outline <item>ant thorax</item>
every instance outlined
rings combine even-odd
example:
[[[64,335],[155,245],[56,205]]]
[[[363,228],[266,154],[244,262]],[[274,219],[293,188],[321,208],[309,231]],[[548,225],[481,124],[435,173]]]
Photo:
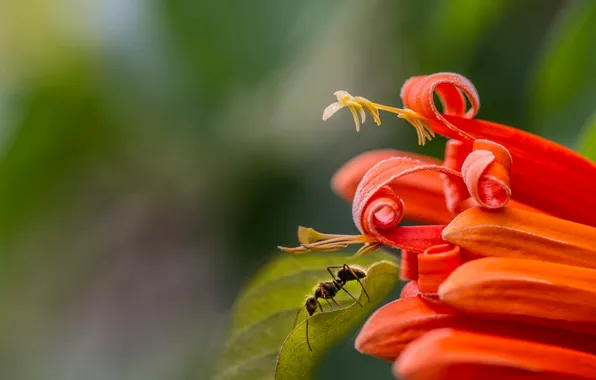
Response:
[[[341,288],[340,284],[335,281],[328,281],[322,282],[315,288],[315,297],[320,298],[327,299],[331,299],[335,297],[338,292]]]

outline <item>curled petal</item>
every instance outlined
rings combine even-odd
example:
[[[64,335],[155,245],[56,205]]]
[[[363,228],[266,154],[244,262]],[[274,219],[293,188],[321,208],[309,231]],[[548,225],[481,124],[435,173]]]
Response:
[[[558,217],[589,225],[596,226],[596,196],[596,180],[596,164],[567,148],[532,134],[503,125],[479,120],[470,120],[453,116],[445,116],[451,123],[471,133],[475,138],[489,140],[506,147],[511,155],[513,163],[511,174],[512,193],[515,200]]]
[[[386,149],[369,151],[358,155],[346,162],[334,175],[331,182],[334,192],[348,202],[352,202],[358,185],[367,171],[383,160],[394,157],[402,157],[432,165],[441,165],[441,161],[435,158],[403,151]],[[417,173],[406,177],[400,178],[400,184],[413,187],[417,186],[419,191],[441,192],[441,181],[438,174],[431,172],[423,172],[421,177]]]
[[[514,200],[508,200],[511,195],[510,185],[511,157],[503,146],[484,140],[477,140],[473,143],[451,139],[447,141],[443,166],[458,171],[466,171],[462,174],[466,180],[455,177],[442,175],[446,204],[449,211],[454,214],[458,214],[469,208],[481,206],[489,208],[497,208],[506,205],[515,208],[520,208],[536,212],[544,213],[543,211]],[[492,157],[499,157],[493,163]]]
[[[534,259],[564,264],[596,268],[596,228],[546,215],[525,210],[506,207],[498,210],[488,210],[477,208],[467,210],[458,215],[443,231],[443,238],[453,244],[482,256],[489,256]]]
[[[322,120],[326,121],[328,119],[336,113],[336,112],[345,107],[345,105],[339,102],[334,102],[325,108],[325,109],[322,116]]]
[[[429,165],[420,161],[402,157],[393,157],[380,162],[368,171],[359,184],[353,203],[353,218],[356,225],[364,234],[375,237],[379,242],[394,247],[421,252],[430,246],[442,243],[441,239],[435,233],[443,227],[437,226],[403,227],[397,226],[403,216],[405,205],[402,198],[393,191],[390,185],[400,178],[411,174],[426,171],[432,171],[457,176],[461,174],[441,166]],[[419,238],[417,242],[411,239],[406,243],[399,238],[415,238]],[[409,236],[408,233],[415,233],[415,236]]]
[[[466,78],[460,75],[451,73],[439,73],[433,75],[413,77],[406,81],[401,90],[401,97],[405,107],[413,110],[427,119],[435,121],[431,126],[434,131],[442,135],[459,139],[472,139],[471,135],[449,122],[438,110],[434,102],[434,93],[436,92],[443,106],[443,115],[454,115],[471,119],[476,115],[480,106],[479,96],[473,84]],[[464,93],[471,103],[471,109],[466,110],[467,106]]]
[[[474,151],[468,155],[462,166],[461,172],[465,183],[471,196],[482,206],[488,208],[497,208],[504,207],[511,198],[510,180],[511,162],[511,157],[507,149],[500,145],[486,140],[476,140],[474,143]]]
[[[438,293],[440,299],[460,311],[470,314],[502,319],[526,322],[596,335],[596,270],[531,260],[500,258],[483,258],[469,262],[459,267],[440,285]]]
[[[479,107],[478,95],[472,84],[465,78],[457,74],[441,73],[427,76],[420,76],[409,79],[402,88],[401,96],[404,106],[420,114],[434,131],[449,138],[472,141],[476,139],[482,139],[492,141],[509,149],[514,164],[511,174],[512,191],[517,201],[555,216],[585,224],[596,226],[596,196],[596,180],[596,164],[567,148],[533,134],[504,125],[481,120],[472,119]],[[443,114],[439,113],[434,103],[433,92],[437,93],[443,106]],[[464,93],[473,106],[467,112]]]
[[[420,171],[395,179],[388,186],[404,200],[404,215],[406,219],[430,223],[446,224],[454,218],[446,208],[444,196],[442,190],[442,181],[439,173],[431,171]],[[331,182],[334,192],[347,201],[352,202],[358,185],[367,171],[383,160],[393,157],[402,157],[433,165],[440,165],[440,161],[431,157],[393,150],[378,150],[364,153],[357,156],[349,161],[340,168],[333,177]]]
[[[449,244],[443,244],[428,248],[421,254],[417,256],[418,262],[418,287],[421,293],[436,293],[439,286],[461,263],[460,251],[459,247]]]
[[[393,367],[394,374],[400,378],[409,380],[426,379],[539,379],[596,379],[596,355],[546,344],[490,335],[447,329],[440,329],[428,333],[408,346]]]

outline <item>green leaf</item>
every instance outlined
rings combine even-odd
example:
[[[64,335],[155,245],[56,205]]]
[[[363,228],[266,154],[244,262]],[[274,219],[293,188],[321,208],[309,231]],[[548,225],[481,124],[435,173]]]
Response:
[[[595,111],[585,124],[582,132],[579,139],[578,144],[578,149],[580,153],[581,153],[591,160],[596,162],[596,113]]]
[[[228,335],[213,378],[218,380],[251,379],[274,379],[278,354],[287,336],[291,333],[297,310],[303,306],[306,298],[313,293],[313,287],[322,281],[327,281],[331,279],[326,269],[328,266],[346,264],[370,267],[371,275],[364,280],[372,302],[363,302],[364,307],[357,306],[329,313],[329,306],[324,302],[325,313],[317,314],[309,320],[309,331],[312,320],[313,334],[310,340],[316,353],[311,355],[306,344],[304,325],[300,324],[288,339],[287,343],[300,341],[310,356],[308,360],[304,358],[301,366],[303,374],[310,374],[322,353],[349,331],[357,321],[364,317],[398,282],[398,273],[397,266],[391,262],[396,260],[395,256],[382,252],[376,252],[370,255],[358,258],[349,253],[321,253],[302,255],[279,254],[276,258],[258,273],[237,299],[233,309]],[[337,316],[346,319],[345,312],[352,317],[333,330],[324,348],[319,337],[314,336],[324,320],[328,323]],[[347,307],[354,302],[342,291],[336,298],[342,308]],[[345,287],[356,297],[361,289],[358,285],[350,283]],[[376,276],[379,271],[386,274],[388,266],[393,269],[392,275]],[[284,366],[291,365],[287,360],[283,360]],[[371,265],[380,261],[384,264]],[[377,265],[383,270],[375,269]],[[302,319],[305,311],[301,311]]]
[[[596,61],[596,2],[592,1],[569,2],[569,7],[561,19],[556,20],[551,37],[546,43],[544,53],[539,61],[533,91],[533,104],[532,115],[536,126],[540,128],[541,134],[565,144],[571,144],[573,137],[577,135],[582,122],[590,115],[593,109],[593,100],[596,95],[596,78],[593,74]]]
[[[371,298],[370,303],[362,292],[358,301],[364,306],[353,303],[348,307],[338,310],[316,314],[309,320],[309,338],[313,351],[311,352],[306,343],[306,323],[303,322],[295,328],[285,341],[278,358],[275,380],[311,379],[318,362],[329,348],[343,337],[366,315],[380,302],[386,297],[389,292],[399,282],[399,267],[391,261],[383,261],[371,265],[368,269],[367,276],[363,282]]]

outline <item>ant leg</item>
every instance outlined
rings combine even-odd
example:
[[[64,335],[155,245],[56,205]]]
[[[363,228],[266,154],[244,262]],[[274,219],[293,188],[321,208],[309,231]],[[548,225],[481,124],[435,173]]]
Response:
[[[348,269],[350,272],[358,282],[362,288],[363,291],[367,297],[367,298],[370,303],[370,297],[368,293],[362,283],[358,277],[354,272],[351,267],[350,267],[346,264],[344,264],[343,269]]]
[[[312,352],[313,351],[309,341],[308,324],[309,317],[307,312],[306,319],[306,341],[310,351]]]
[[[320,284],[319,282],[318,290],[321,295],[320,299],[321,298],[325,299],[331,308],[331,306],[325,297],[326,297],[325,291],[323,285],[322,281]],[[321,312],[323,312],[323,309],[321,304],[319,300],[317,298],[317,303]]]
[[[362,307],[362,304],[346,289],[344,287],[341,283],[338,282],[337,284],[341,287],[341,289],[349,295],[355,302],[356,303]]]
[[[306,305],[298,309],[296,315],[293,327],[294,329],[296,326],[296,325],[300,311],[306,307]],[[307,312],[306,314],[308,314]]]
[[[333,310],[333,308],[331,304],[328,299],[324,298],[323,298],[328,304],[331,310]],[[335,302],[333,299],[332,300]]]
[[[331,275],[334,279],[337,285],[339,285],[341,289],[345,291],[355,302],[361,306],[363,305],[349,292],[349,291],[345,289],[342,283],[339,278],[336,278],[331,271],[331,269],[335,269],[344,268],[348,265],[346,264],[342,265],[336,266],[331,266],[327,267],[327,270]],[[356,276],[350,268],[350,270],[355,277],[357,278]]]
[[[327,270],[333,279],[339,283],[340,283],[340,280],[335,276],[331,270],[332,269],[339,269],[343,267],[341,266],[330,266],[326,268],[328,269]]]
[[[334,303],[339,307],[341,307],[339,303],[334,299],[332,299],[330,300],[334,302],[332,303]]]

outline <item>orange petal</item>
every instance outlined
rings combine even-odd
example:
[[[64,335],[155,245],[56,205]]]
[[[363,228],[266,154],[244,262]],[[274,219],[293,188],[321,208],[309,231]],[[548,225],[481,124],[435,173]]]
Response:
[[[400,293],[400,298],[404,298],[415,297],[420,293],[416,281],[412,280],[407,282],[402,289]]]
[[[443,231],[443,238],[453,244],[482,256],[491,256],[536,259],[564,264],[596,268],[596,228],[546,215],[529,211],[507,207],[499,210],[486,210],[479,208],[475,208],[464,211],[453,220]]]
[[[436,293],[439,286],[461,263],[460,248],[449,244],[441,244],[426,249],[423,254],[418,255],[418,287],[421,293]]]
[[[596,196],[596,165],[570,149],[529,133],[505,125],[479,120],[472,119],[479,109],[478,95],[473,85],[465,78],[457,74],[447,73],[440,73],[427,76],[420,76],[409,79],[402,88],[401,96],[404,106],[420,114],[435,132],[447,137],[463,140],[485,139],[501,145],[508,149],[514,163],[511,174],[512,192],[518,201],[556,216],[596,227]],[[443,114],[439,113],[434,103],[433,94],[436,90],[443,105]],[[464,93],[470,101],[472,108],[466,112]]]
[[[434,131],[444,136],[461,140],[472,140],[473,138],[468,132],[449,122],[437,109],[434,102],[434,96],[435,90],[443,106],[443,114],[448,115],[455,115],[469,119],[473,118],[479,110],[480,103],[478,94],[473,84],[466,78],[460,75],[451,73],[439,73],[434,75],[412,77],[405,82],[401,90],[401,98],[405,107],[413,110],[424,117]],[[471,103],[471,109],[466,111],[467,105],[465,95]]]
[[[409,343],[432,330],[447,327],[486,334],[505,336],[565,347],[591,353],[596,353],[596,337],[584,334],[536,325],[492,319],[472,317],[457,312],[447,305],[435,302],[430,302],[418,296],[398,300],[385,305],[371,315],[361,330],[355,342],[357,349],[361,352],[379,358],[387,360],[395,360]],[[504,309],[509,305],[503,304]]]
[[[550,141],[520,130],[498,124],[477,120],[469,120],[462,118],[445,117],[459,126],[471,131],[475,137],[495,142],[506,147],[511,154],[513,163],[511,176],[512,192],[516,200],[559,217],[581,223],[596,226],[596,214],[592,211],[596,209],[596,180],[596,165],[573,151]]]
[[[465,263],[454,271],[439,287],[438,294],[440,299],[451,306],[464,313],[508,320],[515,320],[592,334],[596,334],[596,270],[532,260],[501,258],[483,258]]]
[[[464,201],[468,200],[470,195],[465,182],[461,179],[456,177],[445,175],[443,178],[445,198],[448,210],[454,214],[458,214],[462,211],[470,207],[479,206],[475,201],[464,204]],[[443,166],[444,166],[456,171],[461,171],[462,166],[468,156],[472,151],[472,143],[465,141],[451,139],[446,142],[445,155]]]
[[[385,305],[372,314],[362,328],[355,342],[356,349],[360,352],[386,360],[394,360],[408,344],[425,333],[434,329],[449,326],[456,324],[455,318],[452,309],[443,305],[430,303],[419,297],[403,298]]]
[[[463,164],[461,170],[463,177],[465,183],[471,196],[481,205],[486,208],[497,208],[504,207],[511,198],[510,180],[511,162],[511,157],[508,151],[502,146],[493,142],[485,140],[475,140],[473,151],[468,155]]]
[[[362,233],[373,237],[380,243],[398,248],[422,252],[428,247],[443,243],[442,238],[436,234],[442,230],[442,226],[397,227],[404,214],[404,208],[408,207],[398,193],[393,191],[391,184],[404,177],[422,172],[437,172],[459,177],[461,174],[447,168],[404,157],[392,157],[380,162],[368,171],[359,184],[353,203],[352,210],[354,222]]]
[[[596,379],[596,355],[590,354],[555,346],[516,339],[448,329],[440,329],[428,333],[408,346],[393,366],[394,374],[400,378],[411,380],[424,379],[481,379],[485,380],[520,379]]]
[[[453,216],[449,212],[446,207],[442,181],[439,173],[428,171],[423,171],[399,178],[389,184],[392,190],[402,198],[405,205],[404,215],[406,219],[429,223],[445,224],[452,220]],[[335,174],[332,179],[332,188],[339,196],[347,201],[352,202],[358,186],[366,172],[381,161],[393,157],[404,157],[428,164],[435,165],[441,165],[440,160],[426,156],[394,150],[377,150],[364,153],[355,157],[342,166]]]
[[[404,249],[401,251],[400,270],[400,279],[405,280],[418,280],[418,252],[409,251]]]
[[[475,140],[473,143],[451,139],[446,143],[444,166],[454,170],[463,172],[464,180],[451,176],[443,176],[445,198],[448,210],[456,215],[469,208],[482,206],[489,208],[499,208],[507,204],[508,207],[525,209],[531,211],[545,213],[540,210],[515,200],[515,194],[513,194],[513,200],[509,200],[512,194],[510,187],[511,157],[509,153],[504,147],[486,140]],[[490,156],[498,157],[493,162]]]

